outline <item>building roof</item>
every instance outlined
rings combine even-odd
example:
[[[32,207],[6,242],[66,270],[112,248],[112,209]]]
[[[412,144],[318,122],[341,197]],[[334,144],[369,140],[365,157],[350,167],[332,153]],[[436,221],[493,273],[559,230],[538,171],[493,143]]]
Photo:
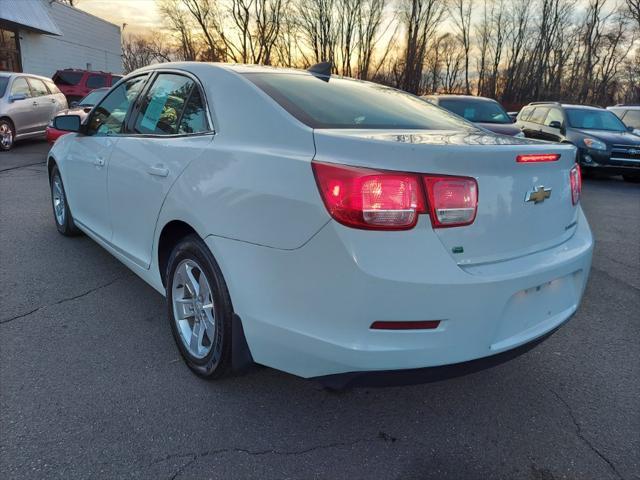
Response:
[[[41,33],[61,36],[62,32],[60,29],[50,17],[48,13],[46,4],[41,0],[0,0],[2,7],[0,10],[0,21],[4,21],[19,27]]]

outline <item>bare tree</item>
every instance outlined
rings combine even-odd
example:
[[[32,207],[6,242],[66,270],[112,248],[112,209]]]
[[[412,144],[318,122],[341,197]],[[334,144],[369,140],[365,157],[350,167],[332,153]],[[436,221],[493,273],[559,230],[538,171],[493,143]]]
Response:
[[[464,52],[465,92],[468,96],[471,92],[469,80],[469,73],[470,55],[471,41],[470,37],[471,27],[471,15],[473,7],[473,0],[454,0],[452,8],[452,18],[458,32],[459,41],[461,42]]]
[[[161,0],[158,5],[160,11],[163,15],[166,23],[170,30],[176,35],[178,44],[177,53],[176,57],[182,60],[189,61],[193,61],[198,59],[200,49],[193,35],[194,26],[192,21],[181,9],[181,0]]]
[[[360,7],[360,14],[357,19],[357,33],[358,37],[357,44],[357,65],[358,77],[365,80],[369,78],[371,68],[374,54],[380,40],[380,36],[388,31],[389,26],[393,23],[393,18],[388,24],[386,29],[382,29],[385,0],[362,0]],[[383,62],[390,49],[388,47],[381,57]]]
[[[156,37],[152,38],[139,35],[130,35],[125,37],[122,44],[124,73],[128,73],[142,67],[155,63],[167,62],[171,60],[171,50],[168,46],[164,44],[161,37]]]

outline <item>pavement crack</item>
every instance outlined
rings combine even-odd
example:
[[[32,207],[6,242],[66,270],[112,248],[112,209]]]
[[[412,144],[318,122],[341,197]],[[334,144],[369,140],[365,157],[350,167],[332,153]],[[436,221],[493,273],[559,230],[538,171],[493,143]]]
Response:
[[[189,452],[178,454],[171,454],[151,462],[150,466],[170,460],[175,459],[189,459],[170,475],[169,480],[174,480],[180,476],[188,467],[202,458],[214,456],[229,453],[243,453],[252,456],[277,455],[284,456],[292,456],[303,455],[314,451],[334,448],[339,447],[348,447],[363,443],[371,442],[381,439],[379,435],[377,439],[359,439],[349,442],[337,442],[317,445],[303,449],[295,450],[282,450],[272,449],[254,450],[237,447],[230,447],[226,448],[209,450],[200,452]]]
[[[66,303],[86,296],[96,291],[107,287],[115,283],[120,280],[132,276],[129,274],[127,275],[119,276],[104,284],[97,286],[77,295],[67,297],[50,304],[41,306],[29,311],[15,316],[0,320],[0,325],[12,322],[19,319],[26,317],[43,309],[49,307]]]
[[[42,161],[38,162],[29,164],[16,166],[2,169],[0,169],[0,174],[6,172],[38,165],[43,165],[47,162],[45,161]]]
[[[591,442],[582,432],[582,428],[579,422],[578,422],[572,409],[568,402],[559,394],[554,389],[549,389],[554,396],[564,405],[575,427],[575,432],[577,437],[591,450],[608,465],[615,475],[620,479],[624,480],[624,478],[618,471],[613,462],[606,457],[598,448],[594,446]]]

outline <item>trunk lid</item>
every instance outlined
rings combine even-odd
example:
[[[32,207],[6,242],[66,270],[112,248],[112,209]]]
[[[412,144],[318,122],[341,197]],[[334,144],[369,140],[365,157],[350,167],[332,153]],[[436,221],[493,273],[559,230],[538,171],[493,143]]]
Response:
[[[567,240],[575,230],[578,209],[572,205],[569,172],[575,163],[576,151],[572,145],[543,143],[530,140],[485,133],[437,131],[323,130],[314,130],[317,161],[408,172],[466,176],[475,178],[478,184],[479,198],[476,218],[473,225],[433,230],[451,256],[461,265],[477,264],[505,260],[553,247]],[[540,163],[516,163],[517,154],[556,153],[561,155],[558,161]],[[538,203],[524,201],[527,194],[540,187],[551,190],[551,196]],[[419,223],[417,228],[432,228],[429,220]]]

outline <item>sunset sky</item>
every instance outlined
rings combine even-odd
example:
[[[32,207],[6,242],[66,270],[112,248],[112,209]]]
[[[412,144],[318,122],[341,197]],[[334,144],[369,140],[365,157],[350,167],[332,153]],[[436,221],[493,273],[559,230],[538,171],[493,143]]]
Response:
[[[77,0],[76,7],[120,26],[126,23],[125,32],[134,33],[139,33],[152,31],[162,26],[162,18],[157,8],[155,0]]]

